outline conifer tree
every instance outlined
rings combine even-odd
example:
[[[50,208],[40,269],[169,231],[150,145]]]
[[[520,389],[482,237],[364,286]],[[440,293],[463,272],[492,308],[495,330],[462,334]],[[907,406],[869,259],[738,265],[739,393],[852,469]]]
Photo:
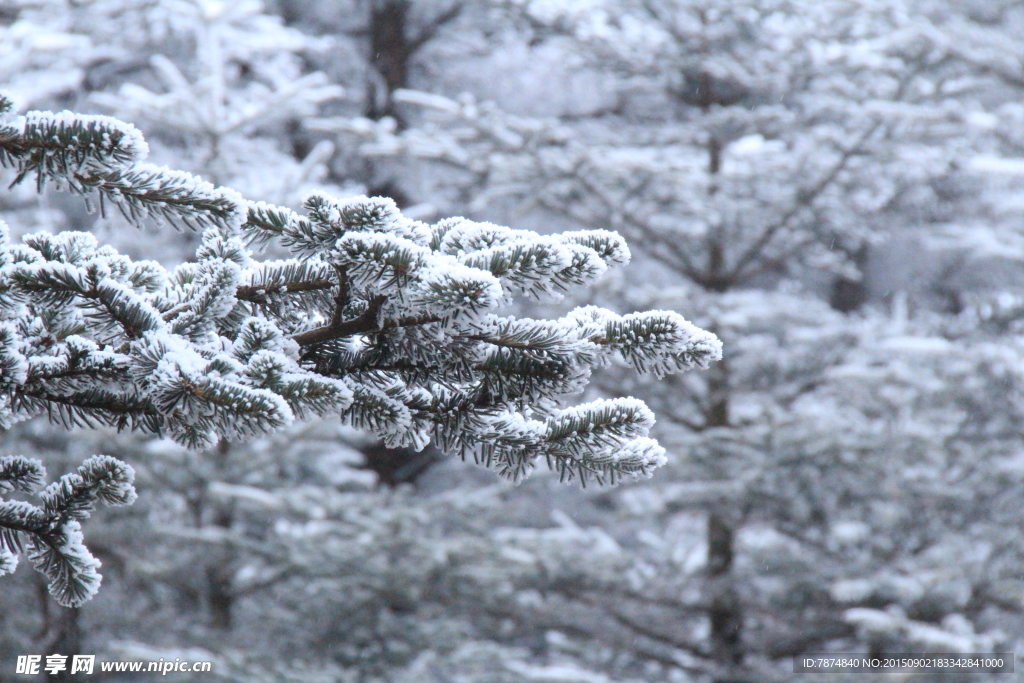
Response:
[[[902,465],[914,470],[921,452],[957,450],[949,440],[927,446],[888,421],[890,441],[872,439],[880,424],[839,418],[845,411],[884,416],[895,407],[876,402],[888,391],[923,397],[909,412],[925,420],[927,399],[898,380],[900,364],[928,347],[971,357],[968,346],[942,346],[947,333],[922,323],[912,333],[864,306],[868,298],[865,265],[879,239],[946,222],[942,232],[975,241],[983,232],[962,229],[977,131],[988,118],[971,98],[981,88],[995,93],[987,76],[955,55],[969,47],[936,28],[946,10],[952,35],[959,35],[954,10],[908,3],[640,2],[507,2],[534,31],[535,40],[558,40],[588,67],[621,79],[620,103],[580,124],[512,116],[466,95],[457,99],[405,91],[395,97],[425,112],[423,124],[397,133],[381,123],[321,120],[311,126],[365,136],[365,154],[414,156],[458,170],[453,179],[476,211],[505,196],[584,223],[624,231],[677,287],[643,287],[630,280],[600,295],[602,304],[626,308],[684,306],[701,314],[697,321],[726,340],[726,359],[704,375],[672,378],[645,391],[644,383],[618,374],[600,385],[609,393],[630,391],[658,404],[663,438],[679,456],[677,482],[635,494],[634,509],[664,515],[666,526],[654,556],[663,593],[693,596],[666,609],[676,617],[635,629],[695,658],[686,663],[723,681],[759,679],[778,658],[856,637],[864,614],[845,609],[883,598],[902,611],[885,646],[898,648],[908,632],[928,635],[915,642],[995,642],[983,620],[962,616],[966,604],[937,597],[956,582],[931,574],[914,597],[884,598],[894,575],[924,577],[927,563],[866,552],[862,563],[830,564],[863,550],[842,534],[856,528],[892,542],[912,533],[874,518],[859,528],[850,500],[903,509],[906,503],[883,495]],[[678,516],[701,515],[708,561],[683,577],[669,530]],[[845,571],[880,589],[851,595]],[[922,488],[916,506],[939,505],[935,489]],[[987,55],[987,70],[1003,73],[1012,60]],[[707,641],[685,635],[692,623],[707,626]],[[778,580],[789,592],[760,591],[763,579]],[[1010,234],[1003,227],[988,245],[994,255]],[[865,368],[889,363],[892,374]],[[955,470],[952,457],[935,470]]]
[[[102,449],[37,421],[6,433],[6,452],[44,458],[49,471],[74,471],[87,453],[103,451],[133,464],[140,500],[132,508],[104,510],[84,529],[107,584],[83,614],[84,636],[114,659],[183,656],[178,647],[202,645],[217,670],[240,680],[793,680],[791,654],[821,649],[849,652],[1017,649],[1024,592],[1019,576],[1019,99],[1014,92],[1019,46],[1011,39],[1021,11],[1004,2],[517,2],[519,26],[528,30],[515,72],[546,74],[543,54],[619,85],[607,101],[558,121],[516,117],[430,82],[436,71],[416,80],[423,93],[399,91],[392,100],[411,128],[381,120],[321,120],[314,127],[368,134],[370,154],[406,154],[392,166],[404,189],[427,177],[434,187],[451,190],[446,212],[481,218],[508,197],[541,207],[533,216],[564,225],[566,217],[626,234],[637,257],[632,272],[613,273],[585,301],[623,311],[660,307],[693,315],[726,341],[727,359],[709,371],[651,381],[619,367],[603,368],[589,385],[593,397],[640,395],[660,416],[655,435],[673,456],[654,482],[614,490],[557,489],[548,475],[515,488],[472,484],[488,474],[441,463],[413,488],[374,488],[347,431],[328,422],[292,426],[243,446],[221,440],[205,451],[101,431]],[[746,280],[726,278],[723,292],[689,276],[708,274],[713,250],[701,237],[706,227],[735,229],[723,243],[726,266],[836,162],[858,126],[882,121],[826,188],[769,241]],[[66,71],[90,88],[127,79],[160,96],[149,51],[164,52],[195,87],[192,46],[160,43],[160,22],[132,22],[134,29],[92,46],[139,45],[114,61]],[[23,571],[4,584],[1,650],[19,651],[39,622],[53,635],[64,612],[33,620]],[[159,139],[158,160],[207,178],[201,140]],[[667,40],[649,11],[704,9],[706,24]],[[288,149],[278,124],[260,128],[252,148]],[[714,100],[706,110],[686,91],[706,70]],[[133,612],[148,616],[129,642],[111,640]],[[927,240],[877,246],[882,236],[923,231]],[[675,246],[704,268],[683,273],[668,246]],[[134,242],[132,256],[188,257]],[[33,21],[72,30],[57,11],[35,13]],[[206,607],[234,631],[202,628]],[[512,23],[483,27],[484,36],[509,38]],[[7,219],[16,230],[46,222],[22,214]],[[444,162],[442,171],[409,162],[409,155]],[[679,36],[708,47],[677,54]],[[257,200],[243,173],[231,182]],[[443,205],[446,194],[408,192]],[[126,3],[88,3],[89,14]],[[772,250],[806,240],[813,250]],[[15,187],[36,206],[32,183]],[[721,135],[715,172],[713,134]]]
[[[621,316],[589,306],[553,322],[496,315],[514,296],[551,297],[592,282],[610,266],[625,264],[630,255],[619,235],[604,230],[545,236],[452,218],[431,226],[404,218],[390,200],[358,197],[340,201],[319,193],[305,200],[306,216],[267,203],[256,203],[185,173],[144,164],[147,147],[137,129],[109,118],[35,112],[18,118],[0,128],[0,162],[25,180],[78,194],[101,212],[116,211],[131,224],[150,218],[204,231],[195,260],[168,271],[154,261],[132,261],[84,233],[30,234],[19,244],[4,243],[5,425],[43,414],[68,426],[106,426],[167,435],[190,448],[210,447],[220,438],[246,439],[284,427],[297,418],[333,413],[390,444],[423,447],[430,441],[520,481],[542,460],[564,478],[614,483],[622,477],[646,476],[664,462],[663,450],[647,436],[654,417],[641,402],[624,397],[565,408],[564,399],[583,390],[594,366],[615,360],[660,375],[706,366],[721,355],[718,340],[673,313],[658,311]],[[293,255],[290,259],[257,262],[247,244],[277,241]],[[122,487],[100,499],[128,501]]]

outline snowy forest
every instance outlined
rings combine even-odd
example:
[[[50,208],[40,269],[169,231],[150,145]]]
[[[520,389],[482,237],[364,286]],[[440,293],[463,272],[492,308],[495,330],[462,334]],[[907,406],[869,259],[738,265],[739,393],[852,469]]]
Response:
[[[0,0],[0,681],[146,681],[154,673],[16,672],[19,656],[94,655],[98,661],[208,661],[209,673],[164,672],[164,680],[283,683],[719,683],[1019,680],[1014,674],[795,673],[794,659],[810,654],[1015,653],[1024,660],[1024,8],[1021,0]]]

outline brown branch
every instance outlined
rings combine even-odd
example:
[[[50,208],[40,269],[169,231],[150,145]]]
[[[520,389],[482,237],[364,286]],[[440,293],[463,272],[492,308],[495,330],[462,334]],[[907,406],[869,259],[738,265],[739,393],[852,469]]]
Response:
[[[346,268],[341,266],[335,266],[338,277],[339,290],[335,299],[335,311],[332,320],[332,325],[338,325],[342,323],[343,312],[350,302],[350,283],[348,273]]]
[[[127,416],[137,416],[141,415],[156,416],[161,414],[151,403],[148,399],[135,406],[129,405],[126,397],[105,397],[101,401],[94,403],[84,400],[80,394],[63,395],[50,393],[44,390],[32,391],[26,385],[16,388],[15,397],[22,400],[26,398],[47,402],[49,408],[51,404],[84,410],[92,410],[103,411],[113,414]],[[115,402],[114,398],[120,398],[125,402]]]
[[[273,286],[241,285],[236,288],[235,296],[238,301],[245,301],[250,303],[263,304],[268,303],[266,294],[291,294],[327,290],[335,286],[333,281],[326,279],[307,282],[296,282]],[[162,314],[163,321],[168,322],[190,309],[191,304],[186,302],[172,308]]]
[[[275,293],[297,293],[326,290],[336,286],[333,281],[328,279],[306,282],[288,283],[276,286],[242,285],[236,289],[236,300],[255,303],[266,303],[266,294]]]
[[[26,381],[25,385],[29,385],[34,383],[45,382],[82,377],[98,378],[101,374],[101,369],[97,368],[81,367],[77,367],[50,374],[41,374],[29,377]],[[110,376],[116,376],[117,370],[110,371]]]
[[[190,309],[191,305],[190,303],[183,303],[170,309],[162,314],[162,318],[166,323],[174,319],[174,318]]]
[[[337,322],[294,335],[290,338],[301,346],[309,346],[345,337],[401,327],[420,325],[439,321],[435,316],[416,317],[384,322],[381,326],[378,322],[378,316],[381,309],[386,300],[385,296],[378,296],[371,300],[365,311],[356,318],[345,321]]]

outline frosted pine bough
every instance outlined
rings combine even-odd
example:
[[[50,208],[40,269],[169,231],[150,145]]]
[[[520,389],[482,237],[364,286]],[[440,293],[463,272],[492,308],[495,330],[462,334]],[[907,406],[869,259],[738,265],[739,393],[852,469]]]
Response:
[[[109,456],[95,456],[86,460],[76,473],[65,475],[39,492],[42,507],[22,501],[0,501],[0,574],[13,572],[17,565],[17,552],[26,552],[34,566],[49,577],[50,591],[60,603],[66,606],[78,606],[94,596],[100,586],[99,562],[91,555],[82,542],[81,521],[88,518],[97,501],[117,506],[129,505],[137,498],[133,487],[134,473],[131,467]],[[16,456],[0,457],[0,494],[15,490],[31,493],[41,486],[45,478],[45,470],[39,460]]]
[[[647,436],[655,418],[641,401],[630,398],[602,400],[563,409],[565,399],[584,390],[592,369],[615,358],[656,376],[707,366],[722,355],[719,340],[672,312],[654,311],[621,316],[595,307],[581,308],[558,320],[536,320],[497,315],[516,295],[548,299],[599,278],[609,266],[626,264],[630,253],[618,233],[586,230],[549,236],[454,217],[429,225],[403,217],[391,199],[359,197],[340,200],[316,193],[307,199],[305,217],[288,209],[244,200],[237,192],[213,186],[189,174],[144,164],[147,145],[134,127],[109,118],[35,112],[0,127],[0,163],[16,172],[15,183],[33,177],[41,191],[47,183],[79,195],[103,213],[115,208],[132,224],[150,218],[205,230],[195,260],[168,271],[156,261],[131,261],[86,233],[34,234],[12,245],[3,226],[0,247],[0,423],[3,427],[42,414],[67,426],[109,426],[166,435],[191,448],[209,447],[220,438],[245,439],[286,426],[295,419],[338,412],[347,423],[376,435],[388,445],[423,447],[430,442],[520,481],[542,460],[565,478],[614,482],[622,476],[646,476],[665,461],[664,450]],[[78,523],[97,499],[123,505],[132,499],[130,468],[109,458],[88,466],[103,469],[118,495],[96,493],[84,503],[42,497],[55,512],[45,529],[17,526],[24,502],[0,501],[2,568],[12,568],[14,552],[44,542],[48,559],[35,564],[51,578],[51,591],[63,604],[80,604],[96,590],[96,562],[81,544]],[[258,261],[249,247],[273,241],[291,253],[291,259]]]

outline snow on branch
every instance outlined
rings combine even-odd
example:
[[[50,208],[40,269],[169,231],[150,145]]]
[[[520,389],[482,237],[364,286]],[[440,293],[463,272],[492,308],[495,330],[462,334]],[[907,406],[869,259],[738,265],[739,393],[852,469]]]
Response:
[[[148,217],[179,223],[193,229],[210,225],[232,227],[242,220],[242,200],[234,192],[216,188],[191,174],[140,163],[148,154],[148,146],[135,126],[104,116],[84,116],[65,111],[57,114],[46,112],[30,112],[8,124],[0,125],[0,166],[15,169],[16,175],[12,185],[33,177],[40,192],[48,182],[56,183],[57,188],[85,196],[90,209],[98,207],[103,214],[111,203],[131,223],[138,224]],[[10,100],[0,93],[0,112],[10,108]]]
[[[36,570],[48,577],[50,594],[63,606],[78,607],[95,595],[100,585],[99,561],[93,557],[83,543],[81,522],[88,518],[99,501],[114,506],[130,505],[137,497],[133,486],[134,472],[130,466],[109,456],[95,456],[86,460],[75,473],[67,474],[37,493],[42,505],[34,505],[25,501],[0,499],[0,575],[15,571],[19,554],[26,553]],[[15,490],[28,493],[35,492],[45,480],[45,471],[40,461],[20,456],[0,457],[0,494]]]
[[[584,389],[594,368],[615,360],[659,376],[707,366],[722,355],[718,339],[671,312],[654,311],[621,316],[590,306],[558,320],[530,320],[498,315],[516,296],[551,299],[595,281],[608,269],[629,261],[629,250],[618,233],[596,230],[545,236],[455,217],[430,225],[405,217],[388,198],[309,196],[303,214],[242,197],[182,173],[144,165],[145,143],[133,127],[109,118],[34,113],[0,128],[1,161],[26,178],[114,203],[132,223],[154,216],[205,230],[195,260],[168,271],[154,261],[134,262],[84,233],[37,234],[11,245],[3,227],[0,259],[0,424],[6,426],[42,413],[65,425],[103,425],[169,435],[187,447],[206,447],[221,438],[246,439],[283,427],[296,418],[334,413],[392,445],[426,446],[429,442],[494,467],[505,476],[520,480],[542,460],[568,478],[614,482],[623,476],[645,476],[665,461],[662,449],[647,436],[654,416],[636,399],[614,399],[567,408],[570,399]],[[259,263],[248,245],[277,241],[292,257]]]

